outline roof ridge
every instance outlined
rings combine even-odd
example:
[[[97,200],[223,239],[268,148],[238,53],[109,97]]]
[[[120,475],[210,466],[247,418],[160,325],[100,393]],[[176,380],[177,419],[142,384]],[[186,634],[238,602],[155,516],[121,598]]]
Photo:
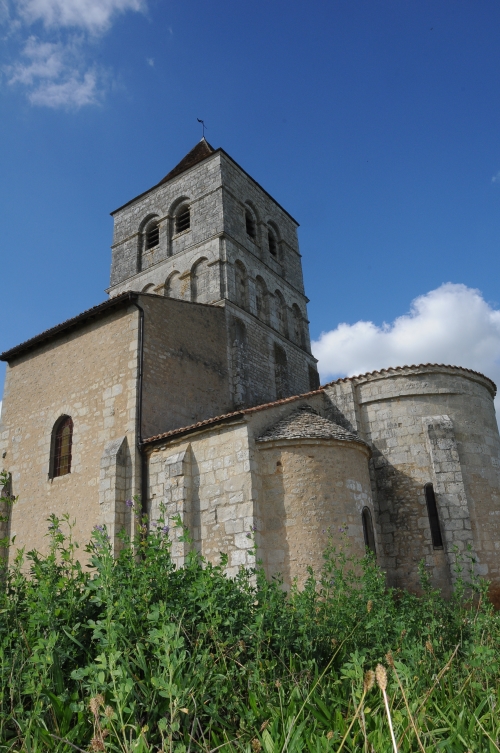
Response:
[[[406,369],[429,368],[446,368],[460,370],[480,376],[491,383],[496,395],[497,387],[494,381],[483,373],[467,367],[449,364],[427,363],[410,364],[399,366],[392,366],[374,370],[360,374],[353,375],[339,378],[326,383],[322,387],[327,387],[334,384],[360,379],[378,374],[383,374],[392,371],[401,371]]]

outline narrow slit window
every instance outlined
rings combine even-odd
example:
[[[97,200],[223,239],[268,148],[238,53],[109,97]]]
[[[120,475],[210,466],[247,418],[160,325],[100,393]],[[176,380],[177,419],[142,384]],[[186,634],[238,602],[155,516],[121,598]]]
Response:
[[[246,229],[247,234],[250,238],[255,239],[256,233],[255,221],[253,217],[250,212],[246,211],[245,215]]]
[[[443,548],[443,542],[437,507],[436,499],[432,482],[424,486],[425,496],[433,546],[436,549]]]
[[[190,209],[188,205],[183,205],[179,210],[176,216],[175,227],[176,234],[190,229]]]
[[[365,507],[362,512],[362,520],[364,540],[365,546],[369,549],[375,554],[376,554],[375,538],[374,533],[372,518],[369,508]]]
[[[53,472],[53,477],[58,477],[71,473],[72,445],[73,423],[71,417],[67,416],[61,420],[56,429],[54,445]]]
[[[160,225],[156,224],[149,228],[146,234],[146,248],[147,250],[151,249],[155,247],[159,244],[159,226]]]

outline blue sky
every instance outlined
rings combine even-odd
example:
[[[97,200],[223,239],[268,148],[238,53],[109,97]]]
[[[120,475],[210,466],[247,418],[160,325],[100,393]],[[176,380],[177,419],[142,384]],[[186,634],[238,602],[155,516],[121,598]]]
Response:
[[[0,181],[2,305],[0,351],[105,299],[109,273],[112,224],[109,212],[160,180],[202,136],[196,118],[205,118],[209,143],[221,146],[297,218],[313,339],[323,378],[415,360],[452,360],[500,379],[500,210],[500,5],[497,1],[373,0],[203,2],[148,0],[0,0],[1,68]]]

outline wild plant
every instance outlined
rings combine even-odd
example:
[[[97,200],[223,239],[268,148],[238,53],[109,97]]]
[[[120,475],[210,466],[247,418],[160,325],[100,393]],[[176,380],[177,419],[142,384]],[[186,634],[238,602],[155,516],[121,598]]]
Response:
[[[326,548],[322,573],[311,573],[304,587],[285,592],[279,579],[268,580],[259,564],[252,570],[241,569],[235,579],[225,576],[226,555],[216,564],[207,562],[195,549],[178,520],[172,532],[163,519],[152,524],[137,511],[134,539],[123,537],[121,550],[115,558],[105,528],[98,525],[86,550],[88,565],[83,567],[70,518],[51,516],[47,525],[47,554],[19,551],[5,574],[0,599],[0,751],[85,751],[154,752],[236,751],[274,753],[337,751],[446,751],[491,753],[500,750],[500,618],[486,599],[487,583],[459,572],[454,596],[446,601],[433,587],[423,565],[421,596],[392,590],[369,552],[362,560],[351,555],[346,540]],[[183,537],[192,548],[184,566],[176,569],[171,556],[171,535]]]

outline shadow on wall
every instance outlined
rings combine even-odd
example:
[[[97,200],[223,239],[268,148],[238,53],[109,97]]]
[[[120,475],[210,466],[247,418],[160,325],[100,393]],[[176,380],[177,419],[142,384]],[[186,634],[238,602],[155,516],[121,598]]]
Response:
[[[290,557],[290,550],[285,522],[287,518],[287,512],[285,504],[285,488],[283,480],[283,466],[280,458],[275,463],[275,468],[270,479],[267,475],[263,477],[263,498],[266,509],[261,509],[260,517],[263,523],[263,530],[260,536],[257,558],[262,558],[267,578],[281,578],[287,590],[289,590],[292,580]]]
[[[375,505],[377,509],[381,543],[379,547],[382,567],[386,568],[388,585],[398,588],[405,588],[420,594],[421,587],[418,569],[420,563],[423,559],[430,572],[432,585],[440,589],[445,597],[451,594],[451,574],[445,547],[438,548],[433,546],[424,489],[430,478],[421,483],[415,480],[410,473],[395,467],[388,462],[381,452],[375,448],[372,460],[376,482],[376,494]],[[443,521],[440,519],[441,530],[444,538]]]
[[[348,431],[357,435],[357,430],[331,399],[328,394],[324,391],[324,403],[325,401],[324,413],[325,417]]]

